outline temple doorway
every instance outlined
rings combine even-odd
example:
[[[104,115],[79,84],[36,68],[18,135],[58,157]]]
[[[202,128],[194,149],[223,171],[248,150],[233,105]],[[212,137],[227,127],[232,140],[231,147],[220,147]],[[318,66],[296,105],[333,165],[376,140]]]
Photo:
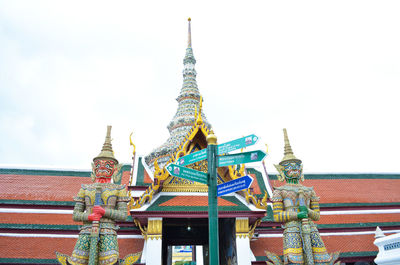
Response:
[[[208,218],[163,218],[162,251],[162,264],[173,265],[209,265],[208,246]],[[236,264],[235,222],[233,218],[219,218],[219,248],[220,264]]]

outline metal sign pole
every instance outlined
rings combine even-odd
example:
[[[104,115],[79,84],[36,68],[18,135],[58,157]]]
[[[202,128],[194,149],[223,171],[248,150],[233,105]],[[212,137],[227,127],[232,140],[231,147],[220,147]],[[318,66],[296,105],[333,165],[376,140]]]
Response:
[[[207,142],[208,144],[207,148],[208,158],[207,156],[208,164],[209,181],[208,184],[208,193],[209,215],[209,265],[219,265],[219,246],[218,223],[218,215],[217,192],[217,139],[213,132],[211,131],[207,138]]]

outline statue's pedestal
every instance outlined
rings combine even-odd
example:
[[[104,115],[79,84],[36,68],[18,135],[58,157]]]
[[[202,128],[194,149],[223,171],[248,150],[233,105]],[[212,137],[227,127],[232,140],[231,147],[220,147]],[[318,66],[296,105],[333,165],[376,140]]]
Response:
[[[376,239],[374,243],[379,249],[378,255],[375,260],[374,260],[376,264],[381,265],[396,265],[400,264],[400,233],[395,234],[387,236],[385,236],[379,228],[377,228]]]

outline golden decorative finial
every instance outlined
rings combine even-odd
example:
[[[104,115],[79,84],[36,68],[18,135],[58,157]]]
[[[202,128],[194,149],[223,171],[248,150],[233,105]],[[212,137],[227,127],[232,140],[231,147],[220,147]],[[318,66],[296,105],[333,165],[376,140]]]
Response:
[[[191,48],[191,19],[189,16],[188,21],[188,48]]]
[[[197,114],[197,117],[196,124],[201,125],[203,123],[201,115],[202,107],[202,96],[200,96],[199,110]]]
[[[135,156],[135,154],[136,146],[133,144],[132,137],[133,132],[131,132],[130,137],[130,145],[134,146],[133,147],[133,156]]]
[[[286,161],[296,160],[301,161],[301,160],[295,157],[292,150],[289,140],[286,128],[283,129],[284,135],[284,145],[285,143],[284,150],[284,156],[281,162],[279,163],[281,164]]]
[[[206,139],[208,144],[211,145],[216,145],[217,143],[217,138],[214,134],[213,130],[212,129]]]
[[[93,161],[97,159],[112,159],[116,161],[118,163],[117,159],[114,157],[114,153],[112,149],[111,138],[111,130],[112,126],[110,125],[107,126],[107,131],[105,141],[103,145],[102,149],[99,155],[93,159]]]

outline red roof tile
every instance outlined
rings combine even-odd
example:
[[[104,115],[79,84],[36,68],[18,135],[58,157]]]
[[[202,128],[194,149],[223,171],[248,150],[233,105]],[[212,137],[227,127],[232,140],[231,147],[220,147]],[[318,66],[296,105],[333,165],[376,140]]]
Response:
[[[159,206],[208,206],[208,197],[206,196],[177,196],[165,202],[160,204]],[[237,204],[231,202],[221,198],[218,198],[218,206],[237,206]]]
[[[70,255],[72,252],[76,242],[77,238],[53,238],[11,237],[1,237],[0,244],[0,258],[15,258],[48,259],[55,259],[55,251],[65,254]],[[118,239],[120,252],[120,258],[124,257],[128,254],[142,251],[144,243],[144,239]]]
[[[77,194],[82,184],[87,184],[92,183],[90,178],[82,177],[58,176],[49,176],[27,175],[13,175],[0,175],[2,181],[2,185],[0,185],[0,199],[17,200],[35,200],[58,201],[72,201],[74,196]]]
[[[320,203],[377,203],[396,202],[400,202],[400,194],[398,191],[400,188],[400,179],[312,179],[308,180],[306,179],[302,184],[309,187],[313,186],[317,194],[321,199]],[[272,180],[271,183],[274,186],[281,186],[285,184],[276,180]]]
[[[249,174],[253,179],[253,181],[251,185],[251,189],[252,187],[253,189],[254,194],[261,194],[261,190],[258,184],[258,180],[257,179],[256,174]]]
[[[130,175],[130,171],[123,171],[122,177],[121,184],[129,185]]]
[[[59,176],[33,175],[28,175],[0,174],[0,178],[2,179],[2,185],[0,185],[0,199],[13,200],[33,200],[56,201],[72,201],[74,196],[77,194],[82,184],[92,184],[91,178],[87,177]],[[130,175],[130,171],[123,171],[122,181],[128,183]]]
[[[373,243],[375,239],[373,234],[368,235],[364,235],[330,236],[322,236],[322,239],[329,253],[338,251],[343,252],[356,252],[377,251],[378,249]],[[251,248],[255,256],[265,256],[265,250],[281,255],[283,251],[283,238],[260,238],[255,241],[251,241]]]
[[[321,215],[321,217],[317,224],[341,224],[360,223],[393,222],[400,222],[400,213],[395,214],[391,213],[393,214],[361,214],[343,215],[337,216],[339,215]]]
[[[146,170],[144,170],[144,180],[143,182],[147,184],[149,184],[153,183],[152,179],[151,179]]]
[[[47,214],[25,213],[0,213],[0,223],[9,224],[39,224],[62,225],[81,225],[83,222],[76,222],[72,220],[72,214]]]

